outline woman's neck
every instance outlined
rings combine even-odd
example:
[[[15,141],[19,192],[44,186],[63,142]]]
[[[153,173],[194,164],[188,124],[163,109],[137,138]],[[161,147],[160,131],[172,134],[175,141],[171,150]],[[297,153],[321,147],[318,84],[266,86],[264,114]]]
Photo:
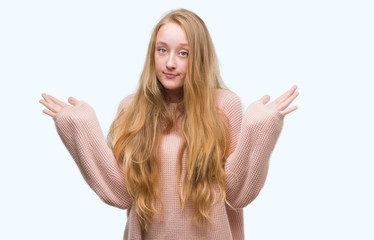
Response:
[[[166,96],[167,102],[172,103],[178,103],[182,101],[183,99],[183,89],[173,90],[169,90],[165,89],[166,91]]]

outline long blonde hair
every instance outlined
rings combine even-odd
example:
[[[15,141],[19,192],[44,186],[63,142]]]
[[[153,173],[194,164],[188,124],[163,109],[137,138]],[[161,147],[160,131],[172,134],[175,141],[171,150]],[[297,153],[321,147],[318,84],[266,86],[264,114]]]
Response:
[[[229,141],[228,121],[218,108],[215,101],[215,89],[224,87],[220,77],[217,58],[211,38],[204,22],[193,12],[184,9],[180,9],[171,12],[161,19],[154,29],[150,40],[145,65],[140,80],[140,85],[126,111],[121,111],[111,125],[108,136],[108,144],[112,149],[119,165],[123,169],[127,188],[143,229],[147,230],[153,216],[157,211],[154,205],[158,199],[161,203],[159,192],[159,158],[158,153],[161,136],[169,131],[179,121],[178,127],[185,141],[179,150],[179,173],[177,173],[177,182],[181,179],[183,153],[187,150],[186,169],[182,189],[177,188],[181,203],[182,209],[186,206],[187,201],[191,201],[194,208],[194,218],[196,225],[201,226],[209,219],[209,211],[216,197],[215,186],[219,185],[220,199],[226,201],[224,163],[228,155]],[[189,46],[188,67],[183,89],[183,100],[178,104],[179,114],[177,120],[167,108],[168,102],[163,87],[156,77],[154,56],[155,52],[155,41],[159,29],[168,22],[173,22],[179,24],[186,34]]]

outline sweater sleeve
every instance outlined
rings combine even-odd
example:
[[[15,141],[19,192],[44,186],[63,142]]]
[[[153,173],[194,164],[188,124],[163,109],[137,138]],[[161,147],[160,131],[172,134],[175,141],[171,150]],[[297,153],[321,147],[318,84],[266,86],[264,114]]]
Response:
[[[87,103],[81,101],[75,106],[60,112],[54,117],[56,128],[61,139],[75,161],[83,177],[88,184],[105,203],[123,209],[128,209],[131,205],[131,199],[127,191],[123,174],[119,168],[112,151],[108,146],[94,111]],[[122,100],[119,109],[124,105]]]
[[[241,104],[239,98],[234,94],[230,94],[224,102],[223,110],[230,122],[231,134],[231,153],[225,164],[226,180],[226,189],[227,199],[230,205],[235,208],[243,208],[253,201],[257,197],[265,182],[268,171],[270,157],[282,129],[284,116],[277,111],[270,108],[258,101],[250,104],[243,117]]]

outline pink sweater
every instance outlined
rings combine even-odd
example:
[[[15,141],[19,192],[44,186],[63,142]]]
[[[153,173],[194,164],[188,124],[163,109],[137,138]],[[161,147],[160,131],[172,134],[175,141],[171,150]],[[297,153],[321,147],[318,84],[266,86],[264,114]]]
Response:
[[[123,209],[127,209],[127,223],[123,239],[244,239],[243,214],[242,209],[256,198],[264,184],[267,175],[269,164],[269,159],[282,128],[284,115],[271,109],[258,101],[250,105],[243,116],[241,104],[239,98],[228,90],[216,90],[216,100],[218,107],[222,109],[230,121],[231,138],[231,149],[232,153],[226,161],[225,168],[227,177],[226,184],[227,201],[236,209],[229,208],[223,201],[219,201],[212,206],[210,213],[213,221],[202,228],[195,226],[192,219],[192,205],[187,205],[186,209],[182,211],[175,185],[175,179],[177,171],[177,153],[183,138],[174,131],[163,137],[160,152],[160,160],[161,166],[160,175],[161,197],[163,204],[163,216],[155,215],[147,233],[142,231],[136,213],[132,207],[132,201],[127,192],[123,175],[119,168],[111,150],[107,145],[103,134],[94,111],[87,103],[81,102],[76,105],[57,114],[54,118],[57,130],[63,142],[74,159],[87,183],[105,203]],[[132,99],[128,97],[120,104],[119,109],[125,108]]]

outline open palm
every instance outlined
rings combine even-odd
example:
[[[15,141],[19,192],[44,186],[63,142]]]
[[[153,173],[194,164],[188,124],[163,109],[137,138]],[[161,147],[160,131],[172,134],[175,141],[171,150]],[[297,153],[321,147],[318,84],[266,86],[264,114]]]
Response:
[[[72,97],[69,98],[68,101],[71,105],[65,103],[56,98],[51,95],[49,95],[44,93],[42,94],[43,100],[42,98],[39,102],[44,105],[47,109],[44,109],[43,112],[44,113],[52,117],[54,117],[60,112],[66,109],[74,106],[78,104],[80,101]]]
[[[260,100],[261,102],[270,108],[271,108],[279,112],[284,115],[286,115],[296,110],[298,106],[294,106],[290,107],[289,106],[299,94],[300,93],[296,91],[297,87],[295,84],[291,89],[286,92],[267,105],[266,105],[270,100],[270,96],[268,95],[263,96]]]

